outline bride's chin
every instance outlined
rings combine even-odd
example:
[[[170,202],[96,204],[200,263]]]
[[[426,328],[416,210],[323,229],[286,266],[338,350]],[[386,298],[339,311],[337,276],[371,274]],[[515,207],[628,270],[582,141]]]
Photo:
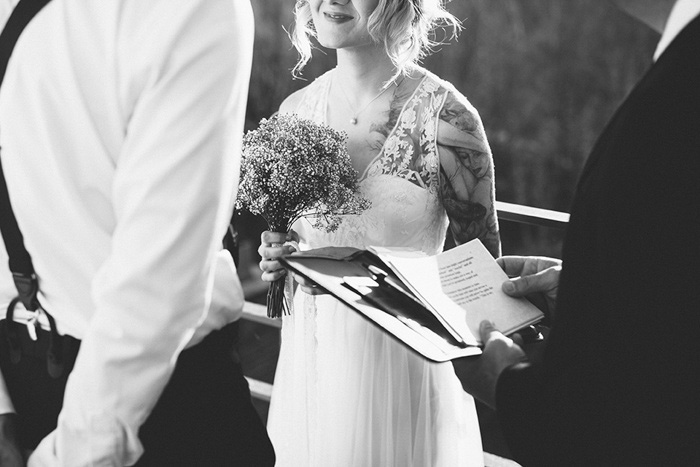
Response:
[[[334,50],[349,49],[356,49],[371,46],[372,42],[370,38],[355,39],[344,37],[330,37],[319,34],[316,39],[323,48]]]

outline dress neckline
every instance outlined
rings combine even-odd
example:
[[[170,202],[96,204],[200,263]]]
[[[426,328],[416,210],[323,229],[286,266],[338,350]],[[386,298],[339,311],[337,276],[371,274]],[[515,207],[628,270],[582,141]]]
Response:
[[[358,178],[358,182],[362,182],[368,178],[368,171],[376,162],[382,158],[385,153],[385,145],[393,135],[401,122],[401,118],[398,118],[391,130],[388,134],[379,151],[370,161],[365,167]],[[418,84],[404,103],[398,115],[403,115],[409,103],[413,102],[416,95],[423,86],[429,75],[428,71],[420,70],[424,74],[419,81]],[[330,91],[332,81],[332,75],[329,74],[327,81],[325,93],[325,101],[323,116],[323,123],[328,124],[329,101]],[[335,73],[337,69],[333,68],[329,73]]]

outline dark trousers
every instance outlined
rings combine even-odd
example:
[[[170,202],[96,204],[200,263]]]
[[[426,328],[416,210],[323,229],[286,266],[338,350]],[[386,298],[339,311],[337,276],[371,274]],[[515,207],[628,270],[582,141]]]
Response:
[[[275,462],[274,452],[266,431],[252,404],[249,388],[243,375],[235,345],[238,335],[238,325],[234,323],[221,330],[213,332],[197,345],[182,352],[178,359],[174,373],[151,414],[140,430],[139,437],[146,451],[136,465],[140,467],[187,466],[192,467],[243,466],[272,466]],[[48,332],[41,331],[37,342],[30,339],[24,325],[1,320],[0,325],[0,366],[18,416],[18,437],[23,448],[32,449],[50,432],[55,429],[62,402],[67,378],[79,349],[79,341],[64,335],[59,348],[64,367],[63,374],[57,378],[50,376],[47,369]],[[8,331],[16,337],[22,354],[18,363],[12,363]],[[128,381],[114,383],[128,386]]]

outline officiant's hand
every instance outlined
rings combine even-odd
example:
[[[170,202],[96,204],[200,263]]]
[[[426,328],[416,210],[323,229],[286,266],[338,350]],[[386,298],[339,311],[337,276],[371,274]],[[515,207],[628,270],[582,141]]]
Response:
[[[258,251],[262,259],[258,265],[263,272],[261,276],[262,281],[273,282],[285,276],[287,272],[279,261],[280,256],[293,253],[298,250],[296,243],[300,240],[298,235],[293,229],[288,233],[283,233],[267,231],[262,232],[261,237],[261,244]]]
[[[456,359],[452,361],[456,374],[462,384],[464,390],[480,401],[492,408],[496,409],[496,387],[498,379],[503,370],[514,364],[527,361],[525,353],[515,342],[498,331],[490,321],[483,321],[480,326],[480,334],[481,340],[484,344],[482,355],[475,357],[467,357]]]
[[[497,259],[498,263],[511,279],[503,283],[502,289],[506,294],[515,297],[526,297],[544,311],[549,320],[554,320],[555,305],[562,263],[559,259],[544,257],[504,256]]]

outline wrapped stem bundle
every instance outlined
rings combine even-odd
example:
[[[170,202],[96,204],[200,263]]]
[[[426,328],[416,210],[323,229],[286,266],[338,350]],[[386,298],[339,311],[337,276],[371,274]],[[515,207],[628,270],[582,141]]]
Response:
[[[314,227],[328,231],[337,230],[343,215],[356,214],[369,207],[370,203],[359,194],[358,173],[352,166],[346,146],[347,136],[327,126],[290,114],[279,114],[261,121],[258,128],[244,134],[240,181],[236,205],[236,209],[244,209],[265,219],[270,231],[287,233],[295,222],[302,217],[315,218]],[[279,317],[289,308],[284,297],[284,278],[270,284],[267,303],[269,317]]]

